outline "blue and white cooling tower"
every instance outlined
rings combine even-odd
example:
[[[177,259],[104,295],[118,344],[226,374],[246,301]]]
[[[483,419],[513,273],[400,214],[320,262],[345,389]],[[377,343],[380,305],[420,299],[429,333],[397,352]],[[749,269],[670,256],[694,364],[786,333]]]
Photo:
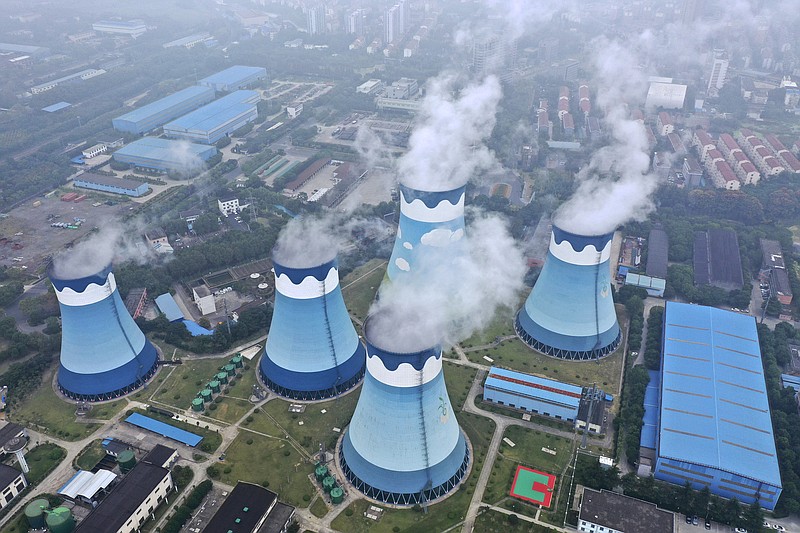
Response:
[[[412,505],[440,498],[455,488],[466,474],[469,466],[469,447],[455,417],[445,385],[442,364],[442,351],[440,346],[407,353],[396,353],[379,347],[370,336],[369,320],[365,326],[367,345],[367,371],[356,409],[339,448],[339,460],[346,479],[369,498],[396,505]]]
[[[409,272],[419,266],[421,251],[427,248],[440,250],[457,246],[464,236],[464,212],[465,186],[446,191],[436,192],[424,191],[411,188],[400,183],[400,214],[399,225],[393,250],[387,270],[389,279],[394,281],[405,272]]]
[[[110,265],[98,273],[85,277],[70,279],[60,278],[51,273],[50,277],[59,303],[62,322],[62,338],[58,384],[61,391],[67,396],[75,400],[100,401],[115,398],[133,391],[144,384],[156,372],[158,356],[156,349],[146,338],[127,311],[117,289],[115,278]]]
[[[601,358],[613,352],[620,342],[621,336],[611,292],[610,263],[612,233],[587,236],[568,232],[554,225],[547,257],[542,270],[524,306],[517,315],[515,329],[520,338],[531,347],[547,355],[570,360],[589,360]]]
[[[301,400],[317,400],[332,397],[355,386],[364,375],[365,350],[356,332],[344,303],[339,282],[337,262],[335,258],[310,268],[293,268],[280,264],[273,259],[276,291],[273,315],[264,353],[260,365],[260,374],[265,384],[276,393],[289,398]]]

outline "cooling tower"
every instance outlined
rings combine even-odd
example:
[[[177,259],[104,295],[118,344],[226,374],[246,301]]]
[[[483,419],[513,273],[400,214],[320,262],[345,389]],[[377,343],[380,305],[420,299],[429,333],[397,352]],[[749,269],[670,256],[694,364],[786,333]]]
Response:
[[[422,191],[400,184],[400,216],[397,234],[387,273],[390,280],[396,280],[398,276],[415,269],[419,262],[420,250],[429,247],[439,249],[452,247],[464,237],[464,208],[465,186],[448,191],[436,192]]]
[[[273,315],[264,354],[260,364],[260,374],[266,385],[273,391],[283,396],[300,400],[315,400],[332,397],[355,386],[364,375],[365,351],[359,339],[344,303],[339,282],[336,258],[309,268],[290,268],[273,259],[276,291]]]
[[[158,355],[154,346],[149,342],[128,313],[120,297],[110,265],[101,271],[90,276],[72,279],[60,278],[51,273],[50,278],[55,290],[61,312],[62,324],[62,338],[58,384],[62,392],[70,398],[91,401],[99,401],[114,398],[128,393],[143,385],[156,371]]]
[[[367,346],[367,371],[355,412],[340,445],[339,460],[347,480],[368,497],[396,505],[410,505],[440,498],[456,487],[469,469],[469,449],[451,406],[442,371],[442,349],[438,346],[406,353],[392,352],[378,346],[370,336],[370,322],[365,327]]]
[[[555,357],[573,360],[584,360],[602,358],[615,350],[620,341],[620,330],[611,293],[609,260],[613,233],[587,236],[567,232],[554,225],[547,257],[542,270],[523,308],[519,311],[515,324],[516,332],[525,343],[536,350]]]

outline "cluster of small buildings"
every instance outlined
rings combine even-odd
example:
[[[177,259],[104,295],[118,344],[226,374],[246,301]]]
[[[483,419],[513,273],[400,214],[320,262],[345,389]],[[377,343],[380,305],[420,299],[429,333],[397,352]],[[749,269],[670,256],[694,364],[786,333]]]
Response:
[[[777,137],[771,134],[764,135],[763,139],[747,129],[738,130],[733,136],[727,133],[722,133],[716,141],[704,129],[696,129],[693,135],[692,142],[708,175],[716,187],[731,190],[739,190],[742,185],[755,185],[764,177],[774,176],[786,171],[795,174],[800,174],[800,162],[795,155],[786,148]]]
[[[414,113],[419,110],[421,103],[419,92],[419,85],[417,80],[408,78],[402,78],[381,90],[375,88],[375,84],[370,84],[371,80],[367,82],[367,87],[363,83],[359,88],[365,88],[359,92],[363,92],[372,86],[372,92],[380,91],[375,100],[376,107],[380,110],[389,110],[402,111]]]
[[[779,318],[783,320],[791,320],[792,316],[790,306],[793,299],[793,294],[781,246],[777,240],[761,239],[760,243],[762,251],[762,265],[760,276],[762,291],[762,295],[766,292],[767,297],[777,299],[781,306],[781,312]]]
[[[666,286],[668,259],[668,250],[669,242],[667,233],[662,228],[652,228],[647,239],[632,237],[624,237],[620,251],[620,256],[618,261],[617,280],[627,285],[644,288],[650,296],[663,297]],[[647,255],[646,267],[643,272],[641,263],[642,251],[646,241]]]

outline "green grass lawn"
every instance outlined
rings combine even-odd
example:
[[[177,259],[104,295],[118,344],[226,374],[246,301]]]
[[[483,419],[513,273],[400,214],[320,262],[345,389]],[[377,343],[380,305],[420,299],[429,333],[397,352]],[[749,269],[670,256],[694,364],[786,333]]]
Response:
[[[140,409],[133,409],[128,412],[137,412],[143,415],[199,435],[204,438],[197,447],[201,451],[208,453],[213,453],[219,447],[222,442],[222,436],[218,433],[202,427],[202,422],[194,425],[176,420],[168,416],[162,414]]]
[[[351,315],[362,321],[366,318],[368,310],[383,279],[386,271],[386,262],[379,259],[373,259],[346,276],[341,282],[343,296]]]
[[[241,419],[253,406],[250,402],[221,395],[222,401],[218,403],[206,404],[205,415],[218,420],[229,423],[234,423]],[[212,410],[210,406],[215,404],[216,408]]]
[[[453,408],[458,411],[463,407],[474,379],[477,371],[472,368],[445,361],[443,369],[447,391]]]
[[[333,432],[334,426],[344,430],[352,417],[361,390],[360,387],[335,400],[307,405],[304,413],[289,413],[290,402],[283,400],[273,400],[269,402],[262,408],[263,412],[254,416],[255,420],[249,427],[260,432],[260,421],[265,418],[274,428],[275,424],[287,432],[296,440],[310,453],[316,453],[319,449],[319,443],[324,442],[329,450],[333,448],[341,433]],[[268,426],[266,433],[271,434]]]
[[[285,441],[262,436],[243,430],[226,450],[226,461],[216,464],[222,473],[220,479],[223,483],[234,485],[240,480],[263,485],[267,483],[270,490],[277,492],[281,499],[297,507],[306,507],[315,490],[307,476],[313,472],[313,464],[305,462],[298,452]]]
[[[514,520],[509,518],[509,516],[497,511],[489,510],[480,513],[475,523],[474,531],[485,533],[520,533],[524,532],[533,533],[554,533],[556,530],[543,526],[525,521],[521,519]]]
[[[234,385],[230,386],[226,396],[244,399],[249,399],[252,393],[253,385],[257,383],[255,365],[245,362],[245,367],[251,367],[238,369],[240,373],[237,377]]]
[[[79,440],[88,436],[101,426],[97,424],[79,422],[75,414],[76,404],[62,400],[54,391],[52,387],[52,372],[46,372],[42,383],[38,388],[10,413],[9,419],[22,425],[30,426],[49,435],[70,441]],[[93,407],[88,417],[108,419],[112,417],[120,411],[128,402],[124,399],[104,404],[100,404]]]
[[[321,518],[326,515],[330,511],[325,501],[320,497],[318,497],[311,506],[310,510],[313,515],[319,518]]]
[[[513,310],[508,309],[500,311],[492,322],[483,330],[476,333],[471,337],[459,343],[463,348],[467,349],[476,346],[486,345],[491,343],[498,337],[502,337],[516,334],[513,327],[514,319],[514,314],[524,301],[520,301],[520,304]]]
[[[91,442],[83,449],[75,460],[75,465],[80,469],[87,470],[91,470],[107,455],[101,444],[102,440],[98,439]]]
[[[31,485],[39,484],[53,469],[61,463],[66,456],[66,450],[55,444],[51,443],[47,443],[36,446],[24,455],[31,471],[25,475]]]
[[[156,401],[184,410],[190,408],[191,402],[217,372],[219,368],[228,362],[228,356],[208,359],[190,360],[185,359],[182,365],[176,367],[169,376],[161,373],[152,388],[154,393],[152,397]]]
[[[442,531],[464,519],[478,479],[495,426],[494,422],[489,419],[467,413],[459,412],[457,417],[462,428],[470,439],[474,450],[472,471],[469,478],[463,482],[460,488],[444,501],[433,505],[427,514],[409,509],[386,509],[382,518],[378,524],[362,515],[371,503],[363,499],[357,500],[353,503],[333,521],[332,528],[350,533],[387,533],[397,531],[412,533],[425,533]]]

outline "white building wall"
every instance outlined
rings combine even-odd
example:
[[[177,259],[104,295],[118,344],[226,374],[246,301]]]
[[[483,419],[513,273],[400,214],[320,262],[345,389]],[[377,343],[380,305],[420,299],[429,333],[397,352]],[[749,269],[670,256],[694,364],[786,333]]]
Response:
[[[158,508],[162,501],[166,500],[173,487],[171,474],[168,471],[166,476],[130,517],[128,521],[116,532],[119,533],[134,533],[139,531],[142,524],[153,514],[154,510]]]

